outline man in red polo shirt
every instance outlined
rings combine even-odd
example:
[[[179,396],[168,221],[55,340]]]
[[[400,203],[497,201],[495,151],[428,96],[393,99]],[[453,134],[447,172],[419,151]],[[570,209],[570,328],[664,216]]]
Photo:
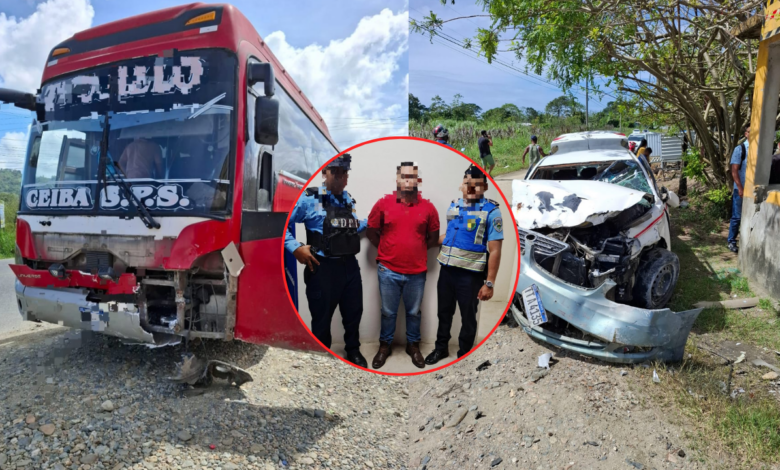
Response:
[[[367,237],[378,250],[377,256],[382,318],[379,349],[372,362],[373,369],[381,368],[391,353],[391,345],[395,331],[397,312],[402,299],[406,310],[407,351],[416,367],[425,368],[425,362],[419,348],[421,315],[420,310],[427,273],[427,249],[437,246],[440,227],[438,213],[431,202],[421,197],[418,186],[421,181],[416,164],[404,161],[397,169],[396,180],[397,189],[394,193],[386,195],[375,204],[368,217]]]

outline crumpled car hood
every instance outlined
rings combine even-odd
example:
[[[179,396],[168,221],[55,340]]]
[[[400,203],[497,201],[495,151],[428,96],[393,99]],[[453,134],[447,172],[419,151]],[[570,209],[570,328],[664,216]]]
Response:
[[[518,226],[527,229],[577,227],[587,223],[598,225],[642,201],[646,193],[606,182],[573,180],[565,181],[539,180],[513,180],[513,208]]]

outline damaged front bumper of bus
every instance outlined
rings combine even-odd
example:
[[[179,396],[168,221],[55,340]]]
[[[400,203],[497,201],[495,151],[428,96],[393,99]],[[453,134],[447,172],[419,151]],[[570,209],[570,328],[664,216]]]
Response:
[[[702,309],[674,312],[668,308],[653,310],[639,308],[617,303],[607,298],[609,292],[616,284],[609,279],[597,288],[585,288],[567,283],[557,278],[537,264],[533,255],[537,243],[543,245],[551,240],[541,235],[534,233],[521,241],[521,260],[517,289],[510,309],[515,320],[530,336],[538,340],[569,351],[615,363],[638,363],[650,360],[657,360],[674,362],[682,360],[687,339],[694,322]],[[532,285],[536,286],[549,321],[536,327],[531,324],[525,314],[521,292]]]
[[[178,344],[182,337],[163,333],[149,332],[143,328],[141,312],[136,304],[119,302],[94,302],[87,299],[88,293],[86,289],[74,288],[46,288],[25,286],[17,278],[15,288],[19,312],[24,321],[45,322],[76,329],[89,330],[120,338],[132,343],[140,343],[151,347]]]

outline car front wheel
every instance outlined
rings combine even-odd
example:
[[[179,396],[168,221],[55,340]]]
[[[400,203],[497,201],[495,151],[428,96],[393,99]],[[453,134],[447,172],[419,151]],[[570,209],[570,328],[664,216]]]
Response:
[[[637,270],[637,276],[634,288],[634,301],[639,308],[656,309],[664,308],[670,299],[679,276],[680,267],[677,255],[663,248],[653,248],[644,254]]]

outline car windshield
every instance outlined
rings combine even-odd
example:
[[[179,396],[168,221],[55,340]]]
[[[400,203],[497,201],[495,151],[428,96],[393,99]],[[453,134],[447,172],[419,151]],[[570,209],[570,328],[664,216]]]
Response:
[[[160,214],[218,213],[226,211],[231,177],[230,166],[233,144],[236,58],[229,53],[219,50],[175,51],[165,57],[154,56],[130,60],[82,72],[47,83],[42,89],[42,98],[45,104],[46,121],[32,126],[30,142],[23,180],[22,211],[37,213],[56,211],[111,213],[135,210],[133,204],[126,200],[119,186],[111,179],[104,185],[100,185],[99,162],[105,120],[109,125],[107,156],[137,196],[150,211]]]
[[[536,180],[588,180],[606,182],[652,194],[651,186],[639,164],[633,160],[617,160],[613,161],[603,161],[541,167],[536,170],[531,179]]]

